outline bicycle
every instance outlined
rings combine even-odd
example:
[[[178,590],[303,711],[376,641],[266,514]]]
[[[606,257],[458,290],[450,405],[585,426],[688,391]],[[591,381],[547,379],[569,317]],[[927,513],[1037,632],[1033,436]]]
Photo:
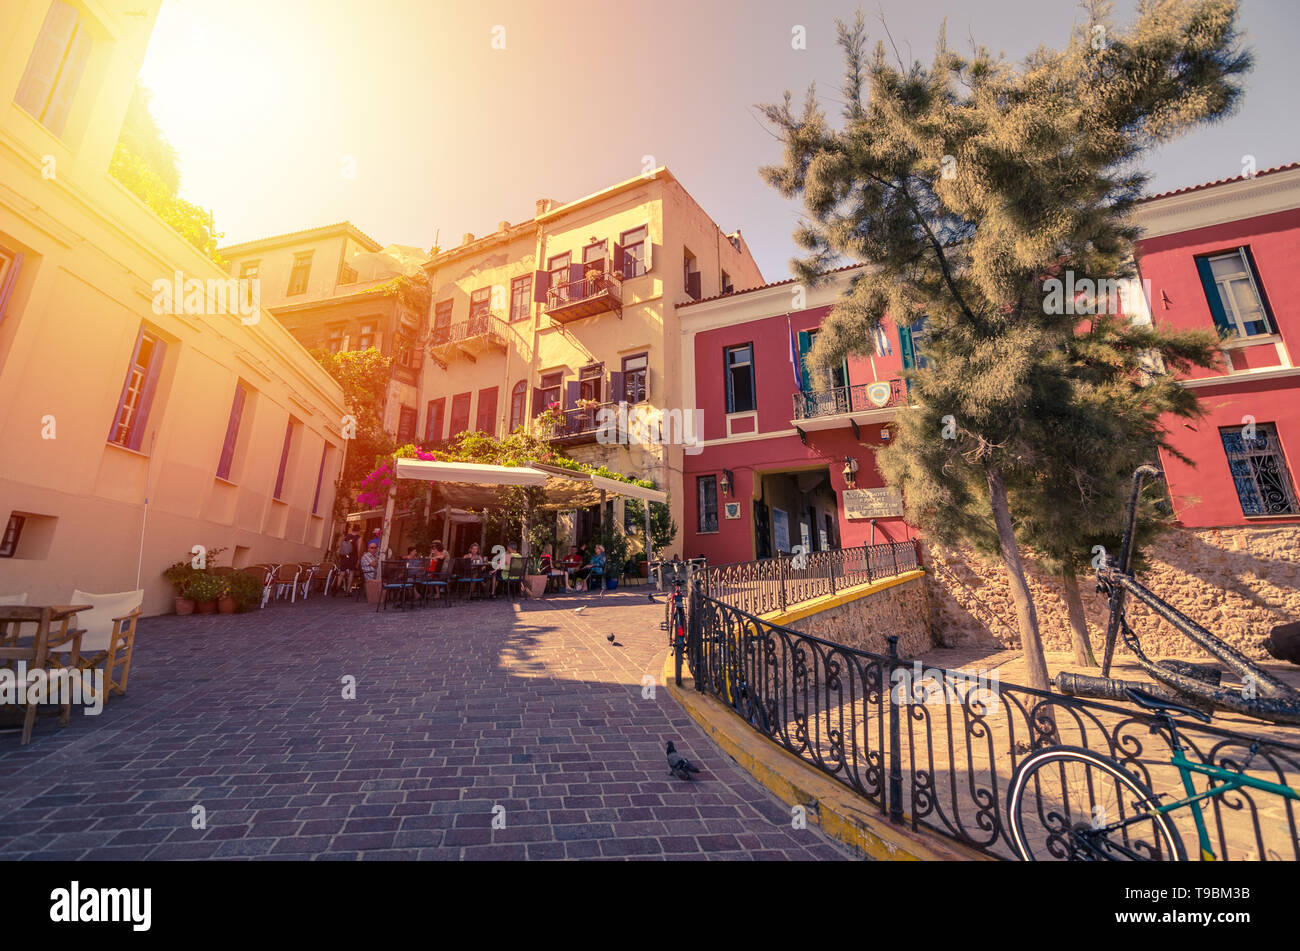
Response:
[[[1020,763],[1011,779],[1007,805],[1012,844],[1022,860],[1144,861],[1155,860],[1187,861],[1184,843],[1169,814],[1183,808],[1191,808],[1203,861],[1215,860],[1202,811],[1204,802],[1243,788],[1256,789],[1300,801],[1300,793],[1290,787],[1249,776],[1245,772],[1258,751],[1258,743],[1251,743],[1248,757],[1237,771],[1188,759],[1171,712],[1210,722],[1212,716],[1130,687],[1126,692],[1131,700],[1156,714],[1151,732],[1167,731],[1172,755],[1169,763],[1179,770],[1186,797],[1161,805],[1157,794],[1114,759],[1079,747],[1055,746],[1035,752]],[[1194,774],[1209,777],[1209,786],[1198,794],[1193,781]]]
[[[668,632],[668,647],[674,652],[676,684],[681,687],[682,664],[686,645],[686,632],[687,628],[682,587],[687,583],[692,567],[704,567],[704,559],[694,559],[687,561],[650,561],[648,566],[657,572],[661,588],[667,582],[672,583],[672,591],[665,604],[665,620],[660,623],[660,630]]]

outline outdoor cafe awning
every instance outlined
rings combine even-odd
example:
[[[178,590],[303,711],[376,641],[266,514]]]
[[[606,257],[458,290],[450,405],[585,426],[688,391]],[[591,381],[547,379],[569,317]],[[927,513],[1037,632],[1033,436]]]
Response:
[[[503,489],[515,486],[536,486],[542,488],[546,500],[539,507],[546,510],[566,510],[586,507],[601,502],[602,491],[610,495],[623,495],[649,501],[667,502],[666,493],[633,485],[616,480],[538,463],[531,466],[503,466],[483,464],[425,461],[403,457],[396,462],[396,478],[413,479],[438,483],[440,490],[449,504],[464,508],[486,508],[498,503]]]

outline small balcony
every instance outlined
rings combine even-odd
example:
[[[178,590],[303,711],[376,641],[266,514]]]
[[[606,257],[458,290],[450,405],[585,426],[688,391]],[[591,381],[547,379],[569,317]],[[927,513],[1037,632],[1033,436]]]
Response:
[[[899,408],[908,404],[906,381],[894,379],[793,393],[793,425],[802,430],[815,430],[832,428],[846,424],[857,425],[888,421],[896,415]]]
[[[463,358],[475,363],[479,357],[493,353],[503,353],[507,350],[506,324],[502,319],[489,313],[472,316],[467,320],[440,327],[435,327],[432,333],[429,352],[433,359],[445,369],[450,360]]]
[[[546,309],[551,318],[560,323],[566,323],[587,317],[609,312],[622,316],[622,278],[620,273],[593,269],[584,273],[575,264],[568,282],[551,285],[547,290]]]
[[[597,436],[602,424],[601,411],[607,409],[617,413],[618,404],[610,402],[597,404],[593,407],[563,410],[564,421],[556,425],[552,431],[551,440],[562,445],[572,445],[597,441]]]

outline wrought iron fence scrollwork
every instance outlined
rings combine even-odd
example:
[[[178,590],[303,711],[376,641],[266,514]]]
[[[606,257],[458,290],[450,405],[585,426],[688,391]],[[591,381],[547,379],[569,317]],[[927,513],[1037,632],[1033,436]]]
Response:
[[[700,573],[706,590],[713,598],[755,614],[762,614],[785,609],[792,605],[835,593],[846,588],[915,569],[918,565],[915,543],[908,541],[815,552],[802,555],[783,554],[778,557],[709,568]]]
[[[772,623],[716,596],[718,592],[758,602],[771,595],[744,586],[762,575],[756,566],[727,566],[712,577],[700,573],[692,583],[688,660],[696,689],[721,701],[759,733],[855,791],[890,820],[939,833],[996,858],[1014,857],[1006,815],[1007,790],[1015,767],[1030,753],[1050,746],[1078,746],[1110,757],[1154,791],[1180,799],[1183,793],[1164,731],[1152,730],[1157,718],[1118,706],[1001,683],[995,672],[930,668],[898,658],[891,638],[891,654],[878,654],[844,646]],[[1300,860],[1300,804],[1263,792],[1243,788],[1206,802],[1203,815],[1219,858]],[[1190,759],[1235,770],[1249,762],[1249,774],[1280,784],[1300,787],[1300,745],[1179,720],[1179,733]],[[1088,818],[1086,806],[1055,801],[1041,792],[1031,807],[1073,822]],[[1196,842],[1190,809],[1169,814],[1186,844]]]

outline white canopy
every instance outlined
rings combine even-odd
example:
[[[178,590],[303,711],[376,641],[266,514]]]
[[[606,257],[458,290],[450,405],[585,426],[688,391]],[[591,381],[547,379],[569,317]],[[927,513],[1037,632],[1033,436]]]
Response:
[[[612,494],[617,494],[652,502],[667,503],[667,497],[666,492],[622,482],[593,474],[589,477],[594,485]]]
[[[396,478],[415,479],[428,481],[462,483],[482,485],[543,485],[546,481],[546,474],[526,466],[516,467],[468,463],[428,461],[400,457],[396,462]]]

